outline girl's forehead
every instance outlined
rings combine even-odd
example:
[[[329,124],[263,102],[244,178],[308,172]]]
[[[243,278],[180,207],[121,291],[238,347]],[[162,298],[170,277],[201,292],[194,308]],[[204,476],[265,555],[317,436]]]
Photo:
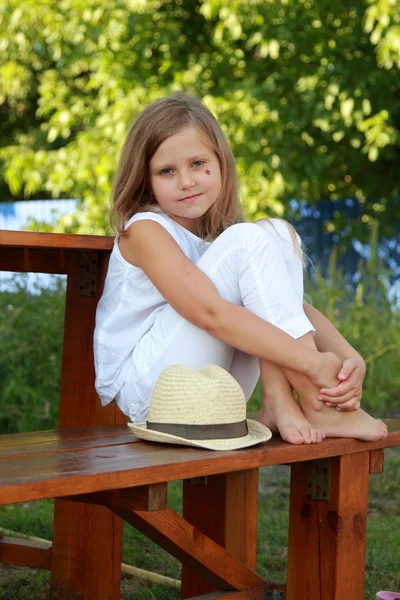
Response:
[[[212,152],[213,150],[210,140],[194,126],[190,126],[174,134],[168,138],[160,145],[150,161],[151,165],[162,160],[170,160],[174,157],[178,158],[187,156],[191,156],[203,152]]]

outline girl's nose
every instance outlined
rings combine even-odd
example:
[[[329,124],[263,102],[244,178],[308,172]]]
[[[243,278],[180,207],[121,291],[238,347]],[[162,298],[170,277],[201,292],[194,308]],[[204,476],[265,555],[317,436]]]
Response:
[[[178,176],[178,180],[180,188],[185,189],[192,187],[194,183],[193,177],[190,171],[181,171]]]

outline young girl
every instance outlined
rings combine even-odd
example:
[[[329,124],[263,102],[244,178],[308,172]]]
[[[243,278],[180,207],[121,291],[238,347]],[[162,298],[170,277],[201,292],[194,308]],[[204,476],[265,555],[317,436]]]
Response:
[[[259,419],[288,443],[318,443],[326,436],[343,436],[369,440],[384,438],[388,434],[385,425],[359,408],[365,369],[364,361],[322,314],[303,301],[303,272],[299,237],[284,220],[268,219],[255,223],[242,223],[235,162],[226,138],[213,115],[201,102],[188,95],[180,93],[154,101],[140,115],[129,132],[122,154],[115,185],[113,211],[118,223],[118,233],[111,256],[103,294],[98,305],[94,343],[97,391],[104,405],[115,399],[121,410],[133,421],[145,421],[154,384],[162,370],[173,364],[184,364],[197,370],[208,363],[218,364],[233,375],[249,399],[261,373],[262,403]],[[294,401],[292,387],[297,391],[301,407]]]

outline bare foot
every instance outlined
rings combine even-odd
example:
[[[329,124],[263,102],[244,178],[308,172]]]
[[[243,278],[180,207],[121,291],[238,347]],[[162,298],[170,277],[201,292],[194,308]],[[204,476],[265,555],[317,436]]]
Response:
[[[319,388],[313,384],[311,380],[305,376],[297,377],[297,392],[299,396],[300,403],[305,416],[311,424],[318,428],[323,428],[327,437],[346,437],[369,441],[374,441],[386,438],[388,434],[386,425],[380,420],[374,418],[361,409],[350,412],[340,412],[332,408],[327,407],[322,404],[322,410],[317,411],[314,407]]]
[[[258,415],[257,419],[271,429],[273,434],[279,434],[283,440],[296,445],[304,444],[319,443],[325,438],[325,433],[323,429],[317,426],[312,425],[306,418],[292,396],[288,395],[274,395],[273,401],[270,397],[263,397],[263,405]]]

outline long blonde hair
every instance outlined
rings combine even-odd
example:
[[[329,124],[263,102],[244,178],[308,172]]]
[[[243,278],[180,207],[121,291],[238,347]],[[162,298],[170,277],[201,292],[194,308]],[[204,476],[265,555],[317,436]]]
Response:
[[[113,204],[110,218],[111,224],[116,216],[118,233],[123,235],[126,221],[138,212],[155,210],[158,206],[156,200],[152,198],[149,183],[149,163],[159,147],[166,139],[190,126],[195,126],[210,144],[218,159],[221,171],[221,191],[216,201],[203,217],[198,234],[205,239],[213,240],[224,230],[232,224],[243,221],[239,198],[239,187],[235,161],[228,142],[217,120],[204,104],[192,96],[182,93],[177,93],[169,97],[164,97],[156,100],[146,107],[133,124],[129,132],[123,148],[118,168],[113,194]]]

